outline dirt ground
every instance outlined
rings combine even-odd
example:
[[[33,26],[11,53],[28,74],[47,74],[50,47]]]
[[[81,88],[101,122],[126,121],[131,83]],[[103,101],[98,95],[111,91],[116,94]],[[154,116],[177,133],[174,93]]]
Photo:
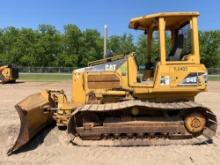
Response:
[[[36,165],[45,164],[69,164],[86,165],[91,164],[104,165],[108,165],[112,164],[117,165],[150,164],[161,164],[165,165],[176,164],[195,164],[200,165],[219,164],[220,160],[220,133],[218,128],[217,134],[213,139],[215,143],[200,145],[176,145],[162,146],[140,147],[96,147],[98,146],[84,147],[74,146],[67,142],[66,134],[65,131],[59,131],[56,127],[52,128],[48,128],[32,140],[30,144],[22,151],[9,157],[6,155],[7,149],[11,146],[17,135],[20,122],[17,113],[14,108],[14,105],[22,99],[29,95],[44,89],[63,89],[67,94],[69,99],[71,95],[71,84],[70,80],[65,82],[29,82],[4,85],[0,84],[0,165],[13,164],[24,165],[38,164]],[[209,82],[209,87],[208,85],[209,92],[201,93],[196,97],[196,101],[210,108],[216,113],[218,118],[220,118],[220,82],[213,82]]]

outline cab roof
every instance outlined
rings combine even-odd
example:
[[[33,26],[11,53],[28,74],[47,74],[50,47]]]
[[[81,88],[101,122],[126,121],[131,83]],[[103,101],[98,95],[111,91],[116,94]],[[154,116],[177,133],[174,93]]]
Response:
[[[160,17],[164,17],[166,21],[166,25],[167,29],[170,29],[174,27],[181,26],[184,22],[189,21],[190,18],[194,16],[198,17],[199,16],[199,12],[165,12],[161,13],[157,13],[144,16],[138,17],[131,19],[129,24],[129,28],[139,30],[147,30],[147,28],[151,26],[155,21],[156,20]],[[154,26],[158,26],[156,23]]]

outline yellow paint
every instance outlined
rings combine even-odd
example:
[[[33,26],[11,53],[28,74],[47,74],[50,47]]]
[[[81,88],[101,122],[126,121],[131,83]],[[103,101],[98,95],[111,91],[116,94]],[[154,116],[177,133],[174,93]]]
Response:
[[[114,91],[113,90],[109,91],[103,92],[103,95],[114,96],[125,96],[126,95],[126,91]]]
[[[195,57],[195,61],[198,65],[200,62],[199,47],[199,43],[198,32],[198,28],[197,17],[193,16],[195,17],[192,17],[192,37],[193,49],[193,53]]]
[[[73,72],[72,81],[72,102],[77,103],[83,103],[84,105],[86,96],[85,83],[83,82],[87,82],[84,79],[84,74],[86,73],[81,73]]]
[[[161,63],[163,66],[166,62],[166,52],[165,47],[166,49],[165,42],[165,21],[163,17],[160,17],[159,20],[159,32],[160,48],[160,55]]]
[[[146,57],[149,61],[151,57],[151,50],[152,34],[155,30],[159,32],[160,53],[160,59],[155,63],[154,72],[154,77],[149,81],[137,82],[138,72],[138,67],[136,62],[134,52],[126,56],[117,56],[108,58],[108,60],[114,61],[116,60],[125,59],[122,65],[114,71],[92,72],[81,71],[79,72],[73,72],[72,95],[72,102],[84,104],[88,101],[88,93],[94,92],[98,100],[102,100],[102,97],[108,96],[109,97],[121,97],[129,94],[132,97],[136,99],[143,99],[147,100],[149,99],[162,101],[165,100],[172,101],[176,99],[181,100],[193,100],[198,93],[206,90],[206,84],[204,75],[198,77],[199,82],[196,84],[187,86],[182,84],[186,77],[191,73],[195,74],[202,73],[207,73],[207,70],[203,64],[200,64],[197,17],[200,14],[196,12],[185,12],[181,13],[178,12],[174,13],[164,13],[154,14],[149,16],[139,17],[131,20],[130,27],[133,28],[135,23],[140,23],[141,28],[137,28],[148,32],[147,33],[147,52]],[[186,22],[183,21],[189,22],[192,30],[192,43],[193,51],[189,54],[186,55],[181,59],[177,61],[167,61],[165,37],[165,31],[171,30],[172,42],[173,47],[176,41],[177,33],[176,31]],[[120,89],[88,89],[87,80],[88,75],[107,75],[109,74],[114,74],[120,78]],[[91,63],[89,65],[106,64],[106,59],[103,60],[99,60]],[[194,81],[192,78],[188,81]]]
[[[101,71],[88,71],[84,68],[73,71],[72,82],[72,98],[71,102],[68,102],[64,93],[56,91],[53,96],[47,91],[41,94],[47,102],[50,96],[57,103],[58,109],[54,116],[57,124],[61,126],[66,124],[72,112],[78,107],[88,103],[89,94],[95,94],[95,103],[103,103],[127,100],[132,99],[157,101],[161,102],[185,100],[194,100],[195,96],[199,93],[206,90],[206,76],[207,70],[203,64],[200,64],[197,17],[200,14],[193,12],[183,13],[163,13],[131,19],[130,27],[134,28],[135,23],[140,23],[139,29],[146,31],[147,29],[149,37],[147,39],[148,44],[147,48],[151,49],[150,43],[152,42],[152,35],[153,31],[159,31],[160,49],[160,59],[155,64],[153,72],[154,72],[154,77],[148,81],[143,81],[139,82],[137,78],[139,74],[134,52],[126,56],[117,56],[106,59],[100,60],[90,63],[90,66],[104,65],[109,61],[113,62],[119,60],[124,60],[118,68],[113,67],[111,71],[107,70],[105,66]],[[192,30],[192,35],[193,51],[177,61],[167,61],[165,37],[165,30],[170,29],[172,33],[173,45],[177,36],[176,31],[185,23],[184,21],[190,22],[190,26]],[[111,87],[104,87],[96,89],[88,89],[88,75],[95,75],[94,77],[109,75],[109,74],[117,76],[120,81],[120,86],[114,89],[111,85],[108,85]],[[183,84],[189,74],[195,74],[193,78],[186,80],[192,82],[196,80],[196,83],[187,85]],[[148,50],[147,57],[149,59],[151,55],[151,50]],[[108,79],[108,83],[115,83]],[[113,89],[108,89],[112,87]]]
[[[11,82],[16,80],[13,76],[12,72],[12,68],[11,68],[7,65],[3,66],[1,66],[0,69],[0,81],[3,81],[1,82],[6,83]]]

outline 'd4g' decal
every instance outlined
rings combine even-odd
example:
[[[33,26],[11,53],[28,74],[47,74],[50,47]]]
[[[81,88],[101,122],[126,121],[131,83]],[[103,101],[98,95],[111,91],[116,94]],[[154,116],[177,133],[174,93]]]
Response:
[[[182,86],[189,86],[198,85],[199,81],[199,77],[200,78],[204,79],[204,82],[207,83],[207,73],[201,72],[194,72],[189,74],[177,85]]]

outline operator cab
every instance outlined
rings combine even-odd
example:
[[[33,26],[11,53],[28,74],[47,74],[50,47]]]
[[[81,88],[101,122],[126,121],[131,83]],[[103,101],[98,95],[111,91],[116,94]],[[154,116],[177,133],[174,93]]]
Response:
[[[142,82],[149,81],[153,83],[154,77],[155,72],[157,65],[165,65],[169,63],[181,62],[185,61],[186,62],[192,62],[199,63],[198,40],[197,22],[197,18],[200,14],[197,12],[170,12],[168,13],[163,13],[153,14],[145,16],[135,18],[130,20],[129,28],[137,30],[142,30],[146,35],[146,46],[147,48],[146,61],[144,73],[142,78]]]

